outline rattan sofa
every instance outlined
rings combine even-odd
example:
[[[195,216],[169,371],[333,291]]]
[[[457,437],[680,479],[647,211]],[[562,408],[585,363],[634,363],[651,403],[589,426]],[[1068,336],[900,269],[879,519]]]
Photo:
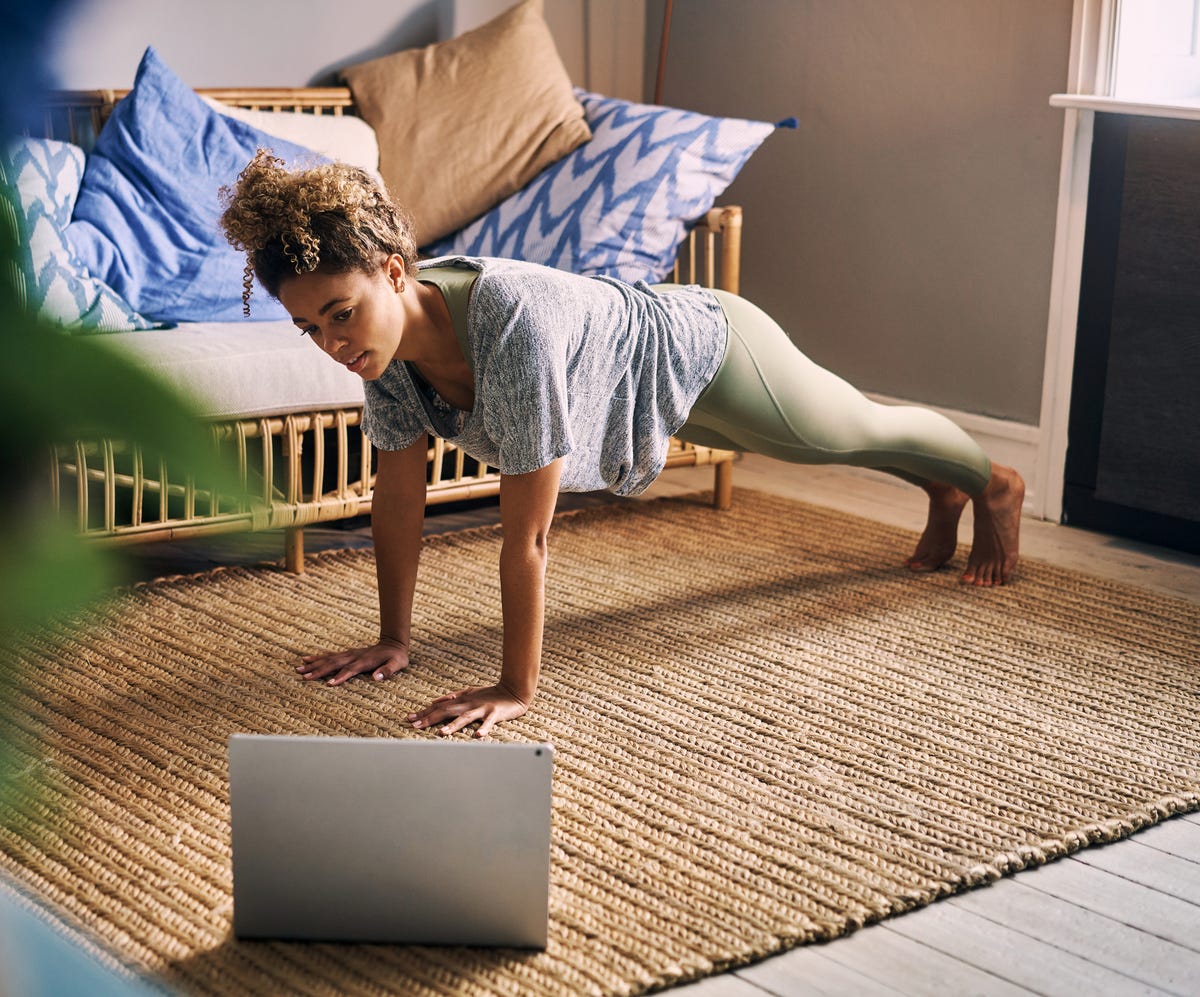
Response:
[[[293,572],[303,571],[303,531],[306,526],[357,516],[371,511],[373,452],[360,430],[362,405],[212,419],[213,444],[236,465],[244,496],[221,495],[168,460],[149,463],[134,443],[111,439],[67,440],[53,451],[51,474],[52,502],[62,515],[73,517],[81,534],[102,544],[159,541],[240,530],[284,530],[286,567]],[[674,280],[738,291],[742,215],[739,207],[720,207],[707,212],[680,249]],[[440,439],[429,448],[427,501],[430,505],[497,494],[500,475]],[[200,89],[196,92],[225,104],[248,109],[340,115],[355,113],[349,89],[331,88]],[[89,148],[114,105],[126,90],[56,92],[48,100],[42,135]],[[713,465],[715,506],[727,509],[732,492],[732,453],[672,441],[666,467]]]

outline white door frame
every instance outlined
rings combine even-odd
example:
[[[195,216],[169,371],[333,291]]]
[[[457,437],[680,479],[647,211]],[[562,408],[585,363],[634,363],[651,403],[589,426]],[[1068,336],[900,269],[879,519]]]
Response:
[[[1063,146],[1060,175],[1041,408],[1033,515],[1056,522],[1061,520],[1067,438],[1091,156],[1094,110],[1068,107],[1064,111]],[[1119,0],[1074,0],[1068,93],[1106,96],[1110,91],[1113,49]]]

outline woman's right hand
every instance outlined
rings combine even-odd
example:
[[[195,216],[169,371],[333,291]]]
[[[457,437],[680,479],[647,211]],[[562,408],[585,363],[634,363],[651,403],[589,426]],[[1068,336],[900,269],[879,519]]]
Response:
[[[408,647],[399,641],[382,636],[378,642],[370,646],[303,656],[301,664],[297,666],[297,671],[304,680],[327,679],[328,685],[339,685],[358,674],[371,672],[376,682],[391,677],[409,665]]]

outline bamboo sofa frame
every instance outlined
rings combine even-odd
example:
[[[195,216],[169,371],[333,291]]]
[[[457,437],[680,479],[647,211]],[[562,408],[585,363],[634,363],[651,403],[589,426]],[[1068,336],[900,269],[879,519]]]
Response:
[[[51,502],[60,515],[73,517],[81,536],[106,544],[160,541],[246,530],[284,530],[285,565],[291,572],[303,572],[304,527],[369,513],[374,479],[372,449],[360,430],[362,407],[238,419],[212,420],[213,445],[236,465],[243,496],[223,496],[168,461],[147,462],[136,444],[116,439],[80,439],[55,447],[51,459]],[[679,252],[672,279],[737,292],[739,284],[742,213],[738,206],[713,208],[691,231]],[[481,465],[446,441],[434,439],[428,453],[427,505],[499,494],[500,474],[494,469]],[[47,98],[42,137],[70,141],[89,149],[112,109],[128,90],[58,91]],[[239,108],[337,115],[354,113],[350,90],[343,87],[318,88],[203,88],[196,93]],[[671,440],[666,467],[710,465],[714,468],[714,507],[727,509],[732,495],[732,453]]]

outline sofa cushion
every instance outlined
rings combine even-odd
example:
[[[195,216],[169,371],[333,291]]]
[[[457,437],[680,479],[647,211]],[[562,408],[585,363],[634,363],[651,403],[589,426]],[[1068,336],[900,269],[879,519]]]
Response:
[[[688,226],[704,215],[775,126],[765,122],[714,117],[677,109],[640,104],[579,91],[594,137],[539,175],[532,183],[459,232],[423,247],[425,255],[497,256],[537,262],[578,273],[609,276],[628,281],[662,281],[670,271]]]
[[[69,330],[95,332],[139,330],[155,327],[155,323],[137,313],[108,285],[91,275],[70,250],[65,237],[84,171],[85,153],[78,146],[48,139],[14,138],[0,148],[0,199],[15,248],[6,278],[21,309],[38,314],[45,322]]]
[[[287,321],[247,323],[239,321],[227,323],[184,323],[173,329],[105,336],[102,342],[160,377],[195,403],[202,415],[213,417],[248,417],[361,405],[363,401],[363,380],[333,361]]]
[[[326,161],[309,150],[269,135],[248,124],[215,112],[169,69],[152,47],[143,56],[131,93],[116,105],[88,160],[73,220],[66,231],[71,247],[91,273],[102,278],[141,313],[166,321],[229,321],[241,319],[244,256],[226,243],[218,222],[221,210],[219,187],[232,183],[260,146],[270,148],[284,161],[313,162]],[[257,321],[287,317],[281,305],[260,293],[252,315]]]
[[[380,170],[391,196],[413,215],[419,240],[426,243],[456,230],[526,184],[548,166],[587,140],[591,134],[536,0],[526,0],[485,25],[451,40],[420,49],[407,50],[343,69],[360,115],[375,129],[380,141]]]
[[[250,125],[271,136],[282,139],[315,152],[332,160],[356,166],[378,176],[379,160],[379,145],[374,130],[362,119],[350,114],[321,114],[287,111],[272,111],[249,109],[227,105],[203,95],[202,100],[217,112]]]

